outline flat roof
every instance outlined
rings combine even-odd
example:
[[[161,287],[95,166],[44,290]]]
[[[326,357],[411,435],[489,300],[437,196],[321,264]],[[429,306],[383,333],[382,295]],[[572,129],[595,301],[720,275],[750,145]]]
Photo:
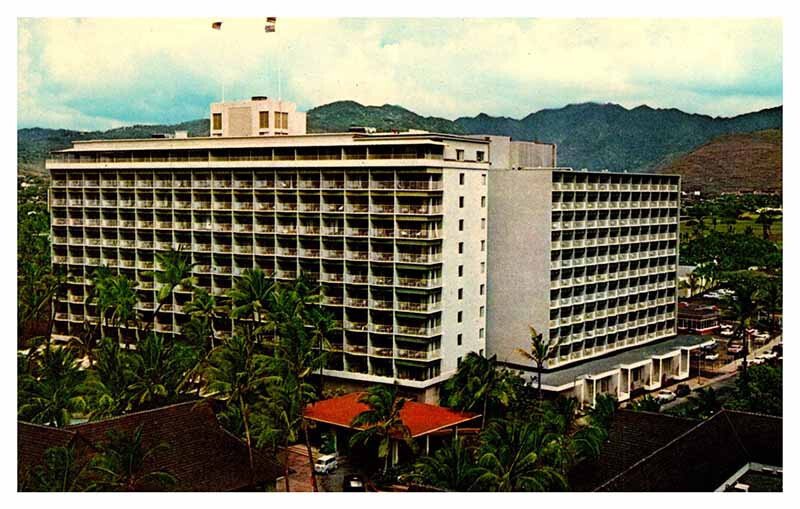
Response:
[[[403,422],[408,428],[412,438],[423,436],[439,430],[452,427],[479,418],[480,414],[469,412],[462,412],[439,406],[407,400],[400,412],[400,416]],[[304,411],[304,418],[315,421],[341,427],[353,429],[352,420],[361,413],[369,409],[367,405],[358,400],[366,392],[354,392],[342,396],[320,401],[308,406]]]
[[[491,143],[487,140],[466,136],[438,133],[383,133],[371,134],[346,132],[344,133],[314,133],[295,135],[263,136],[212,136],[177,138],[144,138],[77,140],[72,142],[73,147],[52,152],[75,152],[87,150],[130,150],[161,149],[248,148],[337,146],[344,144],[358,145],[373,142],[380,145],[408,144],[424,144],[443,145],[443,140],[452,140],[485,145]]]
[[[634,364],[654,357],[663,355],[687,347],[697,347],[712,340],[706,336],[692,335],[678,335],[671,338],[661,341],[638,346],[627,350],[565,368],[542,374],[542,384],[553,387],[560,387],[573,382],[577,379],[597,374],[605,373],[620,368],[624,365]]]

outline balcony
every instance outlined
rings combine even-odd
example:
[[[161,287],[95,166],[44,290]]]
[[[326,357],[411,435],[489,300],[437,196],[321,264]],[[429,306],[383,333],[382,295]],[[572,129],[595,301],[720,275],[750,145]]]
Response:
[[[372,347],[369,350],[370,355],[379,357],[390,358],[394,356],[393,349],[390,347],[386,348]]]
[[[391,334],[393,331],[393,324],[389,324],[371,323],[369,329],[370,331],[376,333],[382,333]]]
[[[377,238],[394,238],[394,229],[380,228],[375,228],[371,230],[370,235]]]
[[[251,245],[236,245],[234,248],[234,252],[238,254],[252,254],[253,252],[253,246]]]
[[[427,361],[438,359],[441,355],[441,350],[409,350],[402,348],[397,348],[397,357],[403,359],[407,359]]]
[[[360,284],[368,284],[368,276],[365,274],[348,274],[347,279],[347,283]]]
[[[368,307],[368,299],[364,298],[346,298],[346,305],[352,307],[360,308],[364,308]]]
[[[397,190],[438,190],[442,189],[442,181],[418,181],[398,180],[397,185]]]
[[[372,261],[387,262],[392,262],[394,258],[393,252],[385,252],[373,251],[370,258]]]
[[[260,202],[256,203],[256,210],[259,211],[274,211],[275,209],[275,204],[271,202]]]
[[[336,259],[340,259],[344,258],[344,251],[342,250],[324,250],[322,253],[322,257],[327,258]]]
[[[275,248],[271,246],[256,246],[255,251],[256,255],[264,255],[271,256],[275,254]]]
[[[346,256],[348,260],[364,260],[364,261],[368,260],[368,252],[366,251],[347,251]]]
[[[343,274],[339,273],[323,273],[320,280],[324,282],[332,282],[336,283],[343,282],[344,278]]]
[[[370,284],[382,286],[393,286],[394,282],[393,278],[389,276],[370,276]]]
[[[279,279],[293,280],[297,279],[297,273],[296,271],[288,270],[278,270],[276,276]]]
[[[370,208],[371,213],[386,214],[390,214],[394,213],[394,205],[385,205],[381,204],[379,205],[373,204]]]
[[[399,252],[398,255],[398,260],[402,262],[419,263],[434,263],[442,261],[442,253],[407,253]]]
[[[393,301],[389,300],[371,299],[369,304],[371,308],[385,310],[389,310],[393,309],[394,305]]]
[[[344,328],[348,330],[359,331],[368,331],[368,324],[365,322],[359,322],[345,321]]]
[[[346,352],[356,354],[362,354],[366,355],[368,352],[368,347],[365,345],[359,345],[347,344],[344,348]]]
[[[349,213],[368,213],[369,211],[369,206],[365,204],[348,204],[345,210]]]
[[[340,227],[323,227],[322,230],[322,235],[331,236],[340,236],[344,235],[344,229]]]
[[[343,305],[343,298],[339,296],[330,296],[326,295],[322,297],[322,303],[326,305],[336,306],[340,306]]]
[[[397,309],[403,311],[423,312],[423,313],[436,311],[440,309],[441,305],[441,302],[424,302],[402,301],[397,301]]]
[[[415,326],[399,325],[398,328],[398,334],[418,336],[429,336],[436,335],[441,333],[440,327],[423,327]]]
[[[399,238],[424,239],[436,239],[440,238],[440,232],[437,230],[424,228],[422,229],[400,229],[398,233],[399,233]]]
[[[437,287],[441,285],[441,279],[437,278],[431,278],[423,277],[415,278],[403,277],[399,277],[398,280],[398,286],[406,287],[421,288],[433,288]]]

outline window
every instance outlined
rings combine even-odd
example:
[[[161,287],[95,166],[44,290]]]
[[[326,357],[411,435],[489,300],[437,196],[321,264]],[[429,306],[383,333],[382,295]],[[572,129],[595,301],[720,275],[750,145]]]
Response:
[[[482,174],[482,185],[484,185],[484,187],[487,183],[487,176],[486,174]]]
[[[484,274],[485,272],[485,262],[481,262],[481,266],[480,264],[481,270],[481,274]]]
[[[267,111],[263,111],[259,112],[259,128],[262,129],[268,129],[269,127],[269,112]]]
[[[484,151],[477,151],[476,154],[476,159],[479,163],[480,162],[484,161],[484,155],[485,155]]]
[[[220,113],[213,113],[212,116],[212,129],[215,130],[221,130],[222,128],[222,114]]]
[[[485,335],[485,331],[484,328],[480,328],[479,331],[479,338],[482,339],[483,339]]]
[[[464,250],[464,242],[459,242],[458,245],[458,252],[459,254],[463,254]]]
[[[463,311],[458,311],[457,315],[457,319],[458,323],[462,323],[463,319]]]
[[[484,317],[485,313],[485,306],[480,306],[479,311],[479,317]]]
[[[458,268],[458,275],[459,277],[463,277],[463,265],[459,265]]]
[[[486,220],[487,219],[483,218],[481,220],[481,229],[484,230],[486,229]]]
[[[275,111],[274,114],[274,125],[275,129],[288,129],[288,113],[284,112],[279,112]]]
[[[486,207],[486,198],[487,197],[483,196],[481,198],[481,207],[484,208]]]
[[[460,346],[462,345],[463,335],[464,334],[460,333],[457,336],[457,345]]]
[[[462,357],[458,357],[457,360],[457,367],[460,367],[462,361]]]
[[[481,284],[479,288],[479,295],[484,295],[485,291],[485,285],[483,284]]]
[[[464,299],[463,298],[463,288],[459,288],[457,292],[458,298],[460,300]]]
[[[460,196],[459,199],[459,208],[464,208],[464,204],[465,200],[463,196]]]
[[[463,161],[464,159],[464,150],[460,149],[457,149],[456,152],[456,159],[459,161]]]
[[[464,231],[464,221],[463,219],[459,219],[459,231]]]
[[[465,181],[465,175],[464,173],[460,173],[459,176],[459,183],[460,185],[464,185]]]
[[[485,252],[485,240],[481,240],[481,252]]]

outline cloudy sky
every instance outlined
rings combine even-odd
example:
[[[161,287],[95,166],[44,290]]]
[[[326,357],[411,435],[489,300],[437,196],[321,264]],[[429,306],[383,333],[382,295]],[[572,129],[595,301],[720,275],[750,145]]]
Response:
[[[211,30],[212,19],[94,19],[20,19],[18,27],[18,127],[61,127],[75,129],[103,129],[132,123],[172,123],[206,116],[209,103],[220,99],[223,87],[228,100],[266,94],[296,101],[303,110],[344,98],[371,105],[398,104],[421,114],[454,118],[484,113],[520,118],[534,111],[585,101],[614,102],[630,108],[643,104],[712,115],[730,116],[782,104],[782,25],[779,19],[613,20],[525,19],[278,19],[276,33],[264,34],[263,19],[223,19],[222,31]]]

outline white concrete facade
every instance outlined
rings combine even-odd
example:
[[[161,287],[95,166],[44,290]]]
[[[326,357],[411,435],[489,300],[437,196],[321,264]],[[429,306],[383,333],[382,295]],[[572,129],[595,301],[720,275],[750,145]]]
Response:
[[[211,137],[235,137],[258,136],[298,135],[306,134],[306,113],[297,111],[296,103],[265,97],[255,97],[250,100],[212,103],[209,123]]]
[[[558,353],[545,364],[547,369],[556,369],[676,335],[679,194],[679,176],[579,171],[556,168],[493,171],[490,180],[488,346],[490,354],[497,354],[500,361],[516,368],[530,369],[530,363],[518,351],[530,349],[529,326],[533,326],[547,341],[558,342]]]
[[[220,296],[246,268],[260,267],[281,281],[292,281],[301,271],[320,282],[326,304],[344,329],[331,343],[330,364],[324,375],[367,383],[397,383],[410,389],[428,390],[453,374],[462,355],[485,349],[488,159],[488,141],[447,135],[401,133],[265,136],[75,142],[72,148],[55,153],[46,165],[51,175],[52,252],[54,268],[70,272],[67,297],[57,303],[55,332],[65,337],[79,334],[85,321],[97,323],[96,309],[86,301],[92,269],[105,265],[140,283],[138,310],[147,322],[155,310],[157,286],[149,272],[157,269],[155,252],[179,246],[191,252],[199,285]],[[180,310],[192,297],[180,288],[155,319],[156,331],[176,334],[188,319]],[[216,327],[225,334],[232,334],[232,324],[224,319]]]

